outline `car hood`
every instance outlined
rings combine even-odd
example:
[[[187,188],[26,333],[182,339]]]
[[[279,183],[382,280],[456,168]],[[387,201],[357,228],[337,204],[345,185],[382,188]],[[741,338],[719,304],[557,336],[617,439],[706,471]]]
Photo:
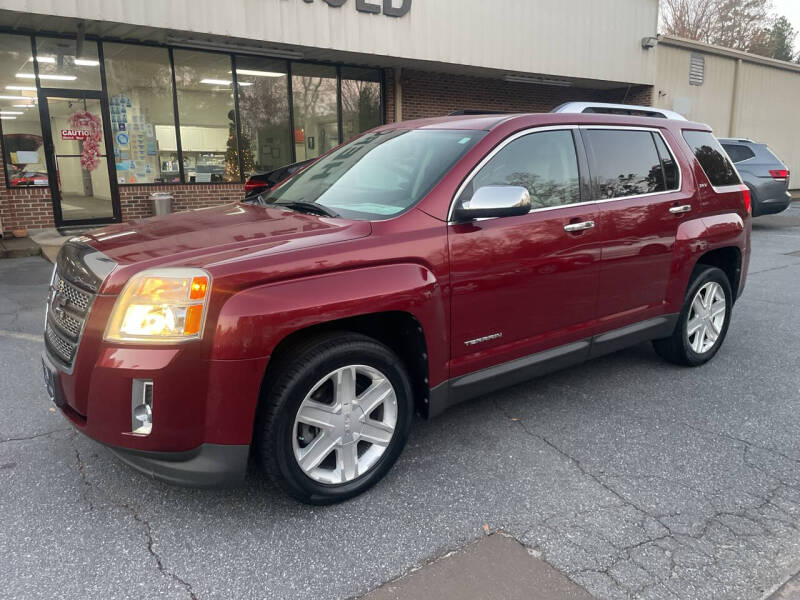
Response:
[[[143,269],[159,266],[192,266],[208,268],[217,263],[251,255],[256,252],[262,256],[365,237],[371,234],[370,222],[323,217],[280,208],[264,207],[235,203],[205,209],[117,224],[87,233],[77,239],[101,252],[118,265],[104,288],[103,293],[112,293],[133,274]]]

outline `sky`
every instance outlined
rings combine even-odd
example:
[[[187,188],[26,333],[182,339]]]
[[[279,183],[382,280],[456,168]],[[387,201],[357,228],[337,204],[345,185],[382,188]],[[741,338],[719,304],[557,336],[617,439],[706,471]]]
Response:
[[[795,30],[800,31],[800,0],[772,0],[773,7],[773,11],[775,14],[785,16],[792,24]]]

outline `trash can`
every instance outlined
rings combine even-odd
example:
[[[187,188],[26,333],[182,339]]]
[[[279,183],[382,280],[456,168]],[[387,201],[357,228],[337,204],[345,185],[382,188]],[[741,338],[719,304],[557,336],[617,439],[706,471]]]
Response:
[[[172,202],[173,198],[170,193],[162,192],[156,192],[151,194],[151,199],[153,206],[153,211],[156,216],[170,214],[172,211]]]

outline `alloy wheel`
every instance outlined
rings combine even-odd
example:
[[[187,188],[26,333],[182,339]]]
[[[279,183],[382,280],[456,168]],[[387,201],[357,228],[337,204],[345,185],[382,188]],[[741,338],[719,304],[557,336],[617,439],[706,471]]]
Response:
[[[398,417],[397,397],[393,385],[385,375],[373,367],[362,365],[350,365],[335,370],[318,381],[306,395],[296,414],[292,436],[294,456],[302,471],[314,481],[327,484],[341,484],[349,482],[366,473],[375,466],[393,439]]]
[[[727,307],[724,290],[720,284],[714,281],[710,281],[701,287],[695,295],[692,301],[688,318],[686,322],[686,329],[687,339],[692,350],[698,354],[703,354],[711,350],[716,343],[723,329],[727,312]]]

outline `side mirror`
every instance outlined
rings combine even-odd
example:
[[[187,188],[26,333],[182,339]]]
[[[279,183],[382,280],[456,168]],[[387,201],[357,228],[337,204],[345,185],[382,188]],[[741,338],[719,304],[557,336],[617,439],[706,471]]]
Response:
[[[526,188],[519,186],[485,186],[478,189],[469,200],[462,201],[453,214],[458,221],[466,221],[478,218],[488,218],[513,216],[527,214],[531,208],[530,194]]]

